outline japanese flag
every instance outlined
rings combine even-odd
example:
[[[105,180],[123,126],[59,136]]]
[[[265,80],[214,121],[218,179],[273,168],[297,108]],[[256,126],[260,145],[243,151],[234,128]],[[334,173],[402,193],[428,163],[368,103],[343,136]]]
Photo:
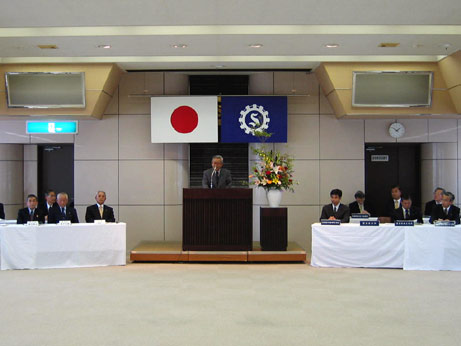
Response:
[[[185,96],[183,97],[151,97],[151,139],[152,143],[178,143],[183,142],[187,143],[198,142],[218,142],[218,103],[217,96],[207,96],[195,97]]]

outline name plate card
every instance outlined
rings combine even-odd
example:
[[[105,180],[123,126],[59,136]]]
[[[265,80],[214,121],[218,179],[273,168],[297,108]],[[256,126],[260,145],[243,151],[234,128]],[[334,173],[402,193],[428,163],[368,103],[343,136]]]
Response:
[[[64,226],[71,226],[71,221],[69,220],[61,220],[60,222],[59,220],[59,225]]]
[[[369,217],[369,215],[367,214],[357,213],[353,213],[351,216],[351,218],[358,219],[368,219]]]
[[[380,224],[378,220],[366,220],[364,221],[360,221],[360,226],[379,226]]]
[[[321,221],[321,225],[333,225],[337,226],[341,224],[341,221],[339,220],[334,220],[322,219]]]
[[[27,226],[39,226],[39,222],[37,221],[28,221],[27,224]]]
[[[456,224],[456,222],[454,221],[435,221],[434,224],[437,227],[454,227]]]
[[[415,226],[415,221],[413,220],[396,220],[394,224],[396,225],[394,226],[411,226],[409,227]]]
[[[103,219],[101,220],[94,220],[94,223],[97,224],[105,224],[106,222],[107,221]]]

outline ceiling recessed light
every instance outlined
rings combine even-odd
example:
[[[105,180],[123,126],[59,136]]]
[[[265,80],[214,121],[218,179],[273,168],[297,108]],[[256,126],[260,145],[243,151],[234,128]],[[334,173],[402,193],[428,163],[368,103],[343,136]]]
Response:
[[[223,68],[227,66],[223,65],[215,65],[212,67],[219,68]]]
[[[263,47],[263,44],[257,43],[253,43],[255,44],[250,44],[249,47],[252,48],[259,48]]]
[[[424,47],[424,45],[419,43],[416,43],[411,46],[414,48],[420,48]]]
[[[181,48],[187,48],[187,45],[185,44],[175,44],[171,46],[176,49]]]
[[[325,44],[324,46],[327,48],[335,48],[339,47],[339,44],[333,43],[329,43],[331,44]]]
[[[111,47],[111,45],[99,45],[96,47],[100,48],[105,49],[110,49]]]

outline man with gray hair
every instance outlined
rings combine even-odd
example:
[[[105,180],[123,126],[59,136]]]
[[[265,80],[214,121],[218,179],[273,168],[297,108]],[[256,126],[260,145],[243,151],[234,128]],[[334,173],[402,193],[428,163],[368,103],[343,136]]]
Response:
[[[202,185],[203,188],[219,189],[226,188],[230,188],[232,183],[231,172],[223,167],[223,157],[220,155],[213,156],[211,164],[212,168],[208,169],[203,172]]]
[[[87,223],[94,223],[95,220],[104,220],[107,222],[115,222],[114,212],[112,208],[104,204],[106,200],[106,193],[103,191],[98,191],[95,197],[97,203],[93,205],[87,207],[86,212],[85,219]]]
[[[436,221],[447,221],[451,220],[456,222],[456,224],[460,224],[460,209],[454,205],[455,197],[453,193],[445,191],[442,196],[442,203],[434,207],[431,214],[430,223],[434,223]]]
[[[77,212],[73,207],[68,207],[68,193],[62,192],[57,195],[57,199],[58,207],[50,208],[48,218],[48,223],[59,223],[59,221],[69,220],[72,223],[79,223]]]
[[[430,216],[431,215],[434,208],[438,205],[442,204],[442,197],[444,192],[445,194],[445,189],[444,189],[440,187],[436,187],[433,193],[433,200],[430,201],[425,204],[425,208],[424,215]]]

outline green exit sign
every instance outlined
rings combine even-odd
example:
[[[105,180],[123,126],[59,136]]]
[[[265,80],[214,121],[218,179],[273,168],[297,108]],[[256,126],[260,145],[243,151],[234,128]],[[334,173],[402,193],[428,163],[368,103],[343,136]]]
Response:
[[[78,121],[55,121],[57,122],[49,121],[27,121],[26,128],[26,133],[29,134],[78,134]]]

